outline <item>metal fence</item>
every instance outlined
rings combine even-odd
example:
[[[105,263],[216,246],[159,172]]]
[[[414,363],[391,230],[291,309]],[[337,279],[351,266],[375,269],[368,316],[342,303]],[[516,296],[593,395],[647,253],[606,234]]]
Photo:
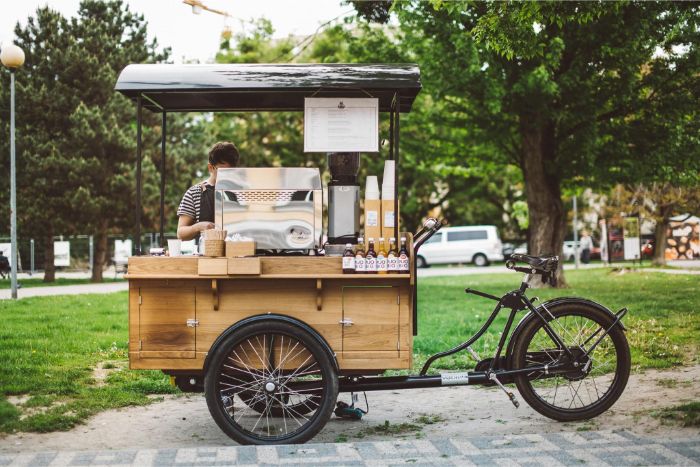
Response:
[[[87,235],[76,235],[72,236],[57,236],[53,237],[54,242],[68,242],[69,248],[69,255],[64,258],[62,254],[61,245],[55,245],[54,252],[54,263],[57,270],[74,271],[89,271],[92,267],[95,245],[93,236]],[[43,239],[23,238],[18,238],[18,272],[32,273],[45,270],[45,251]],[[107,256],[108,264],[122,256],[127,257],[133,254],[135,244],[133,235],[108,235]],[[141,236],[141,243],[144,250],[160,246],[160,233],[146,233]],[[6,257],[10,258],[10,236],[0,238],[0,250]],[[124,241],[131,240],[131,249],[127,252],[117,248],[117,241]],[[176,238],[176,233],[166,233],[165,238]]]

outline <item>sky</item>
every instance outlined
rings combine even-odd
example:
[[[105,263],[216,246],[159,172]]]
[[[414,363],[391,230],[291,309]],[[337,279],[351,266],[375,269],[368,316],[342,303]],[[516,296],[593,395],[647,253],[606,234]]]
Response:
[[[148,30],[151,37],[155,36],[160,47],[168,46],[172,48],[172,60],[178,64],[186,60],[212,61],[219,45],[220,34],[225,25],[224,17],[205,11],[198,15],[192,14],[192,8],[178,0],[125,0],[132,11],[142,13],[148,23]],[[341,6],[341,0],[201,0],[205,5],[211,8],[227,11],[234,17],[227,20],[227,25],[235,32],[240,30],[249,19],[264,17],[271,20],[276,32],[274,37],[285,37],[290,34],[295,35],[307,35],[313,33],[319,25],[353,9],[350,5]],[[0,42],[12,41],[14,37],[14,27],[18,21],[24,25],[28,16],[32,16],[38,7],[48,5],[68,17],[75,16],[80,0],[0,0]]]

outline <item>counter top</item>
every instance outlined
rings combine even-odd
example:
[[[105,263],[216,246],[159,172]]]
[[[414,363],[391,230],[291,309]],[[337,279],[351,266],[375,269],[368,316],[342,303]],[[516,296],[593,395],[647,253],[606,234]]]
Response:
[[[342,257],[308,256],[265,256],[241,258],[216,258],[196,256],[163,257],[153,256],[135,256],[129,258],[127,279],[219,279],[238,278],[261,279],[341,279],[354,280],[358,279],[371,280],[411,279],[411,274],[342,274]]]

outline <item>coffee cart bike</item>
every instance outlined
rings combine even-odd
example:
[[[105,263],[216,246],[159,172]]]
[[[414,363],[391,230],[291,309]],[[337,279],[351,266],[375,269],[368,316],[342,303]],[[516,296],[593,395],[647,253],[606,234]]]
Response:
[[[543,281],[553,281],[559,260],[556,256],[513,255],[505,266],[525,275],[520,287],[499,297],[468,288],[464,292],[493,300],[497,305],[476,334],[458,346],[429,357],[417,375],[384,376],[385,370],[412,370],[413,337],[418,333],[416,256],[420,248],[442,225],[437,219],[428,219],[416,235],[401,231],[397,221],[394,226],[394,237],[407,237],[412,261],[409,274],[342,274],[341,257],[322,255],[320,240],[321,184],[318,174],[307,172],[238,172],[260,181],[256,188],[244,183],[235,184],[239,198],[250,200],[247,208],[239,199],[235,208],[263,218],[286,210],[300,188],[298,179],[310,176],[303,199],[309,203],[311,242],[308,254],[286,255],[280,251],[259,251],[249,257],[147,256],[140,249],[142,117],[144,109],[162,114],[160,240],[164,239],[167,114],[182,112],[303,111],[305,97],[349,98],[377,98],[379,111],[389,119],[388,158],[394,160],[395,212],[399,212],[400,115],[409,111],[421,87],[417,65],[216,65],[128,65],[121,73],[115,88],[137,103],[136,254],[129,258],[129,368],[163,370],[183,391],[204,392],[213,419],[228,436],[242,444],[303,443],[319,432],[335,411],[338,393],[464,385],[499,386],[517,408],[520,403],[507,385],[514,383],[524,400],[538,412],[554,420],[569,421],[593,418],[611,407],[624,391],[630,371],[630,353],[622,321],[626,308],[613,312],[601,304],[583,298],[557,298],[537,305],[526,294],[531,277],[540,276]],[[503,311],[508,316],[492,357],[482,358],[471,348]],[[430,369],[439,358],[466,351],[477,361],[473,371],[436,373]],[[217,180],[217,202],[226,203],[228,191]],[[217,204],[218,220],[225,223],[225,209]],[[224,173],[219,174],[222,184],[234,182]],[[269,179],[282,180],[272,192]],[[438,313],[427,298],[427,313]]]

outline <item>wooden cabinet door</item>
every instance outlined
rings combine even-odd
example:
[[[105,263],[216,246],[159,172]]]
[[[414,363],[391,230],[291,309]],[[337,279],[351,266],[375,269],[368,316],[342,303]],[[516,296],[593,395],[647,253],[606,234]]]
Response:
[[[399,288],[392,286],[345,286],[343,290],[342,306],[343,310],[343,319],[341,323],[343,331],[343,352],[360,351],[399,351]]]
[[[195,310],[195,287],[140,287],[139,292],[139,352],[140,358],[195,358],[196,330],[197,322]]]

